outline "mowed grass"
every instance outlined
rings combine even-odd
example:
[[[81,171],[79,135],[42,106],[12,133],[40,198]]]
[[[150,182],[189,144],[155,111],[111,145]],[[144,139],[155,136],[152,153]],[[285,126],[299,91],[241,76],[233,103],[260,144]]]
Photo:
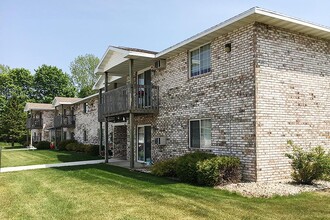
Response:
[[[0,147],[3,149],[12,149],[25,148],[24,146],[18,143],[14,143],[14,146],[12,146],[12,143],[2,142],[0,142]]]
[[[87,155],[83,153],[70,152],[66,151],[43,150],[25,150],[23,151],[2,151],[2,156],[1,167],[23,166],[25,165],[46,164],[66,162],[79,161],[87,160],[100,159],[99,157]]]
[[[330,219],[330,192],[305,193],[297,196],[285,197],[279,197],[268,199],[245,198],[238,195],[206,187],[199,187],[181,183],[167,179],[130,171],[126,169],[103,164],[95,165],[26,171],[0,174],[0,219]]]

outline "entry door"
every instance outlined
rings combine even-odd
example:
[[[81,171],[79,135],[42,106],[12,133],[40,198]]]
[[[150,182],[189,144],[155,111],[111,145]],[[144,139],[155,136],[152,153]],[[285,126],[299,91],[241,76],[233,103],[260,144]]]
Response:
[[[149,107],[151,104],[151,70],[148,70],[138,75],[138,106],[141,108],[145,107]]]
[[[151,162],[151,126],[139,126],[138,129],[138,137],[137,144],[138,142],[137,151],[137,161],[142,162]]]

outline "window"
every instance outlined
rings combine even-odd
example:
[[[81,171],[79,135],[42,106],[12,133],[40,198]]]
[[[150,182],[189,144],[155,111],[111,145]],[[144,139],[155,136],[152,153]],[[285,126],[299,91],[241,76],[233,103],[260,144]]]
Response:
[[[63,133],[63,140],[67,140],[67,132],[65,130]]]
[[[86,141],[87,141],[87,131],[85,129],[83,135],[83,140]]]
[[[192,77],[204,74],[210,72],[211,68],[211,61],[210,44],[208,44],[203,46],[202,46],[197,49],[190,52],[190,76]]]
[[[209,119],[203,119],[201,120],[191,120],[190,123],[190,147],[193,148],[210,148],[211,146],[211,120]]]
[[[88,112],[88,103],[84,103],[83,106],[83,112],[86,113]]]

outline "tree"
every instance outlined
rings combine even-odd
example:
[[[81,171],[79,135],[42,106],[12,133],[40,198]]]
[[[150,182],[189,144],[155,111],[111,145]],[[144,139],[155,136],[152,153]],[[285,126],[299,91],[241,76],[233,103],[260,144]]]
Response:
[[[92,86],[85,86],[87,87],[83,87],[78,93],[78,98],[83,98],[91,95],[95,93],[92,88]]]
[[[0,74],[0,132],[0,139],[4,140],[19,141],[23,139],[26,132],[25,129],[26,114],[23,110],[26,102],[31,99],[32,92],[33,78],[29,70],[23,68],[19,68],[11,69],[7,68],[7,70]]]
[[[29,70],[22,68],[14,68],[16,69],[11,69],[8,74],[9,76],[13,81],[14,85],[20,88],[21,92],[22,92],[26,95],[28,99],[32,99],[33,97],[33,76],[30,72]]]
[[[95,72],[94,71],[97,66],[99,62],[99,58],[91,54],[90,54],[83,55],[76,57],[74,61],[70,63],[70,67],[71,75],[72,79],[78,90],[79,91],[78,96],[82,98],[93,94],[93,90],[92,89],[93,85],[97,79],[97,75],[93,73]]]
[[[2,64],[0,64],[0,74],[4,73],[8,73],[10,69],[10,67]]]
[[[62,70],[57,68],[58,67],[52,66],[43,65],[36,70],[35,69],[34,82],[34,88],[35,92],[34,97],[36,102],[43,103],[49,103],[53,100],[55,96],[70,97],[74,97],[76,90],[71,79],[67,74],[62,72]]]
[[[12,143],[17,142],[22,140],[26,134],[26,129],[25,124],[27,116],[25,112],[23,111],[26,100],[26,97],[15,93],[14,91],[12,95],[2,110],[0,117],[1,124],[0,125],[0,130],[1,132],[0,139],[8,141],[11,141]]]

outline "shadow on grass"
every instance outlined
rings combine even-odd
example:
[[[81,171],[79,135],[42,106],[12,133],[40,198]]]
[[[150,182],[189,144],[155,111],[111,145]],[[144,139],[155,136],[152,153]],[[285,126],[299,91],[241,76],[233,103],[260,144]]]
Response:
[[[101,157],[97,156],[93,156],[83,153],[78,152],[62,151],[54,151],[57,152],[57,160],[61,162],[73,162],[78,161],[93,160],[97,160],[102,159]]]
[[[21,146],[13,146],[15,147],[9,146],[0,146],[2,149],[10,150],[11,149],[20,149],[25,148],[27,147]]]
[[[90,179],[94,179],[99,178],[105,180],[108,178],[110,180],[123,178],[121,180],[134,180],[145,182],[149,184],[160,185],[179,183],[177,181],[165,178],[158,177],[151,174],[143,173],[138,172],[130,170],[129,169],[115,166],[106,164],[96,164],[94,165],[87,165],[67,167],[63,167],[53,168],[58,170],[65,171],[88,171],[84,173],[88,173],[88,174],[93,177]],[[76,175],[77,178],[89,179],[90,178],[85,175]],[[103,172],[96,172],[92,171],[95,169]]]

